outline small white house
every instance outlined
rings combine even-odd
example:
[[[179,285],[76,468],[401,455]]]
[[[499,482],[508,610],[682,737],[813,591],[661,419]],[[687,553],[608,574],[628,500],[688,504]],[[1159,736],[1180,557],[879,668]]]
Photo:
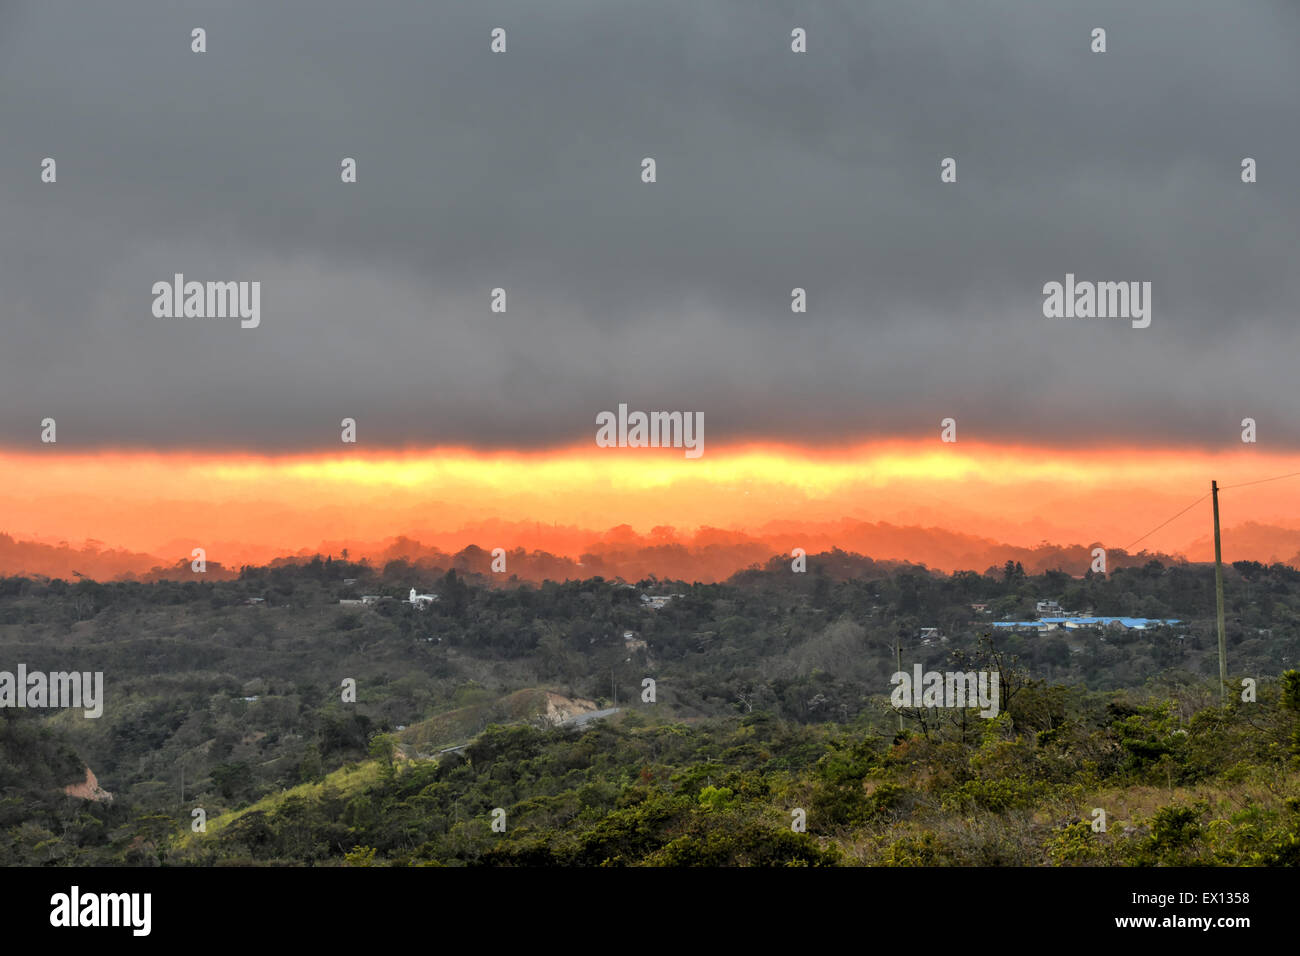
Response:
[[[418,607],[423,608],[439,600],[439,596],[434,594],[418,594],[415,588],[411,588],[409,594],[409,603]]]

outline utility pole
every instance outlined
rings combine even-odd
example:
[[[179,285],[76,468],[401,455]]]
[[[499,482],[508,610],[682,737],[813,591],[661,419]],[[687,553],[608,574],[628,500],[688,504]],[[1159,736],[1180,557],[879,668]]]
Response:
[[[1216,603],[1217,607],[1217,628],[1221,706],[1226,703],[1227,678],[1225,624],[1220,527],[1217,481],[1212,481],[1213,516],[1214,530]]]
[[[896,645],[896,662],[897,672],[901,674],[901,639]],[[902,733],[904,728],[903,721],[903,714],[901,709],[898,710],[898,727],[899,733]]]

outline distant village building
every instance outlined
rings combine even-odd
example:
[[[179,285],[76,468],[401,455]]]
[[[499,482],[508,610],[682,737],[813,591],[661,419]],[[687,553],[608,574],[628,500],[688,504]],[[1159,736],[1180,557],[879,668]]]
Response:
[[[1041,600],[1036,603],[1036,614],[1041,618],[1048,616],[1060,616],[1065,614],[1057,601]]]
[[[681,596],[680,594],[672,595],[662,595],[652,596],[644,594],[640,594],[640,599],[644,604],[648,605],[650,609],[655,610],[661,609],[664,607],[676,597]]]
[[[409,603],[420,608],[424,608],[439,600],[439,596],[434,594],[418,594],[415,588],[411,588],[409,594]]]
[[[1116,616],[1085,617],[1080,616],[1044,618],[1037,621],[1023,622],[993,622],[994,627],[1018,631],[1032,631],[1043,632],[1061,629],[1070,630],[1088,630],[1109,628],[1113,630],[1146,630],[1162,626],[1169,626],[1181,623],[1180,619],[1153,619]]]
[[[1133,630],[1145,630],[1162,626],[1171,626],[1182,622],[1178,619],[1151,619],[1145,618],[1105,616],[1101,617],[1074,617],[1062,622],[1064,627],[1071,630],[1103,628]]]
[[[969,605],[972,611],[978,613],[986,613],[988,608],[987,603],[974,603]]]
[[[363,595],[361,599],[362,603],[367,605],[379,603],[382,599],[382,595]]]

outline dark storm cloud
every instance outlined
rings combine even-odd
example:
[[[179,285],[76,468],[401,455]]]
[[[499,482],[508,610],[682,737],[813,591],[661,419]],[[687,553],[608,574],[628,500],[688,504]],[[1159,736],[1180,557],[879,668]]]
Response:
[[[462,442],[491,446],[592,440],[596,412],[617,407],[703,410],[710,444],[763,436],[836,442],[878,435],[937,435],[939,418],[956,416],[962,438],[1076,444],[1111,439],[1232,445],[1244,416],[1258,418],[1262,445],[1300,445],[1295,366],[1299,288],[1300,14],[1293,3],[963,3],[789,4],[777,10],[743,2],[566,3],[49,3],[0,6],[0,442],[32,445],[44,416],[58,419],[60,445],[237,446],[270,450],[337,445],[339,419],[356,417],[363,444]],[[1043,318],[1041,286],[1070,272],[1082,279],[1151,281],[1154,320],[1142,331],[1121,320]],[[180,271],[189,279],[261,281],[261,327],[242,331],[237,320],[154,318],[150,286]],[[810,53],[789,52],[791,27],[808,28]],[[808,289],[810,313],[790,314],[791,287]],[[1260,183],[1240,183],[1241,157],[1259,160]],[[339,183],[341,157],[358,159],[359,183]],[[507,288],[509,313],[489,313],[489,290]],[[507,54],[488,53],[490,28],[508,30]],[[1108,53],[1088,52],[1092,27],[1108,29]],[[208,29],[208,53],[189,52],[191,27]],[[658,160],[658,183],[638,181],[642,156]],[[58,160],[58,184],[38,181],[43,156]],[[957,158],[958,183],[939,183],[939,161]]]

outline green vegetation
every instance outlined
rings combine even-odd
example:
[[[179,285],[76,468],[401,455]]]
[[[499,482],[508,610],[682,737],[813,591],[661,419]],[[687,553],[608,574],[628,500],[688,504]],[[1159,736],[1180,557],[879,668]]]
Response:
[[[1124,699],[1107,705],[1094,695],[1053,695],[1038,685],[1025,685],[1015,708],[964,737],[955,720],[923,734],[881,735],[866,719],[854,726],[795,725],[758,714],[707,721],[694,726],[649,723],[638,713],[580,734],[519,725],[490,727],[461,755],[430,761],[398,761],[393,773],[354,774],[361,784],[348,787],[346,774],[306,793],[270,800],[168,853],[168,862],[193,864],[302,862],[377,865],[1031,865],[1043,864],[1286,865],[1300,862],[1300,768],[1288,741],[1300,724],[1300,710],[1283,706],[1274,687],[1255,704],[1200,710],[1184,721],[1174,717],[1189,701]],[[505,810],[506,831],[492,832],[492,811]],[[794,810],[805,810],[807,833],[793,831]],[[1093,831],[1097,808],[1105,811],[1106,830]],[[1044,694],[1063,707],[1042,706]]]
[[[838,553],[810,559],[808,574],[794,575],[782,561],[718,585],[592,581],[508,586],[399,562],[381,569],[330,560],[249,569],[227,582],[96,583],[0,578],[0,669],[104,671],[105,715],[92,721],[75,712],[0,710],[0,864],[627,865],[1288,865],[1300,862],[1300,673],[1300,571],[1241,562],[1228,571],[1230,673],[1258,680],[1257,700],[1218,706],[1211,569],[1152,564],[1079,579],[1009,568],[941,575]],[[899,642],[905,668],[998,672],[1003,712],[989,721],[972,710],[905,710],[902,733],[888,695]],[[1093,613],[1179,618],[1187,623],[1145,632],[993,633],[971,602],[1023,620],[1044,597]],[[612,706],[616,692],[620,713],[577,730],[554,727],[544,717],[557,699],[578,710]],[[410,585],[442,596],[424,612],[400,600],[340,607],[363,592],[404,597]],[[113,801],[66,796],[63,787],[83,782],[88,764]],[[645,606],[641,593],[680,595],[658,611]],[[641,701],[644,676],[656,678],[656,702]],[[357,681],[356,704],[339,694],[344,677]],[[191,831],[193,809],[207,813],[206,833]],[[939,627],[944,637],[921,644],[920,627]],[[504,811],[504,833],[490,826],[496,808]]]

